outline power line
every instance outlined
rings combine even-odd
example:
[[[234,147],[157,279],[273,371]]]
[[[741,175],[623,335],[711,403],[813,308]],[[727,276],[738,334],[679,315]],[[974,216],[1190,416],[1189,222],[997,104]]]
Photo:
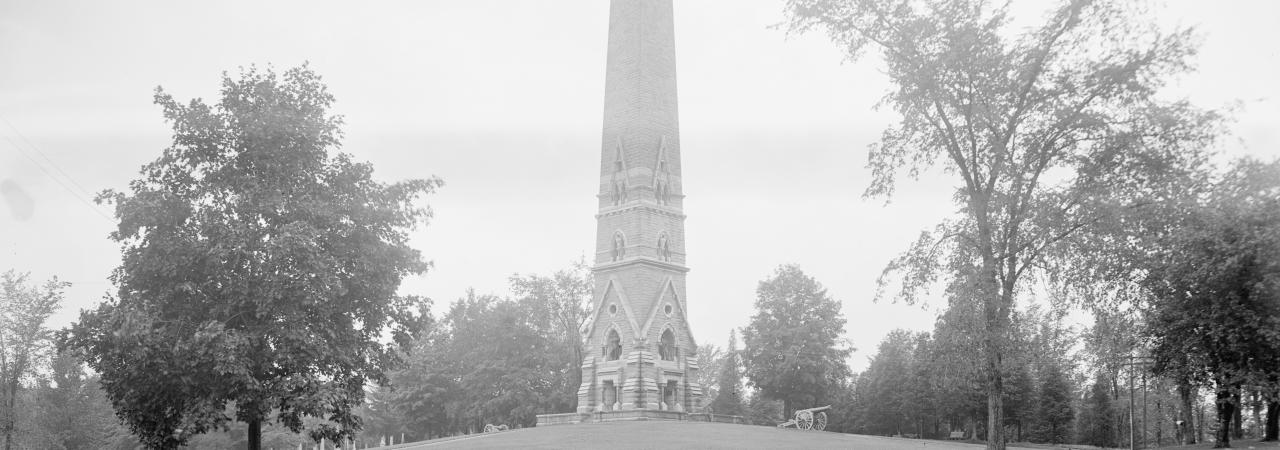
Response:
[[[44,166],[41,162],[32,156],[10,137],[4,136],[5,140],[20,154],[29,160],[42,172],[74,197],[110,223],[115,223],[114,219],[106,214],[83,195],[74,189]],[[0,121],[5,122],[12,131],[30,145],[30,149],[42,155],[51,166],[82,191],[87,193],[87,189],[83,188],[71,177],[63,171],[51,160],[24,136],[4,117],[0,115]]]
[[[0,121],[4,122],[14,134],[18,136],[22,141],[26,143],[28,148],[34,151],[38,154],[56,170],[60,174],[73,184],[83,194],[87,197],[92,198],[93,196],[92,192],[82,186],[71,176],[64,171],[51,159],[22,133],[9,121],[2,115],[0,115]]]

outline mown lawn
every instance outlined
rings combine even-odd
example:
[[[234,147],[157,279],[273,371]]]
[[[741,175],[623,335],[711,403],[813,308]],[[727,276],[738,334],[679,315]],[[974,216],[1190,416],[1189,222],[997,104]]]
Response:
[[[950,450],[973,450],[985,448],[982,444],[896,438],[794,430],[770,427],[697,422],[628,421],[577,425],[563,425],[525,429],[407,444],[396,449],[429,449],[452,448],[475,449],[515,448],[538,449],[574,449],[578,448],[623,449],[675,448],[716,449],[774,449],[783,448],[904,450],[911,449]]]

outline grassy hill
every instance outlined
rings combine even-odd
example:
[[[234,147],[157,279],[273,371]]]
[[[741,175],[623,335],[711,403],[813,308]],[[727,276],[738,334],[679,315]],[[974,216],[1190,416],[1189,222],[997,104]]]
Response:
[[[533,449],[669,449],[776,449],[781,448],[911,450],[977,450],[985,448],[983,444],[909,439],[794,430],[770,427],[697,422],[647,421],[628,421],[590,424],[549,426],[442,439],[387,447],[402,450],[459,448],[464,449],[487,449],[510,448]],[[1243,440],[1232,444],[1236,448],[1280,449],[1280,443],[1260,443],[1255,440]],[[1097,448],[1084,446],[1053,447],[1046,445],[1029,445],[1011,444],[1010,448],[1038,449]],[[1180,450],[1207,449],[1213,445],[1206,443],[1193,446],[1163,448]]]
[[[628,421],[589,424],[549,426],[407,444],[396,449],[427,449],[450,448],[479,449],[502,448],[543,449],[594,448],[615,450],[651,448],[746,449],[754,448],[875,449],[896,450],[901,449],[972,450],[983,449],[983,445],[952,442],[917,440],[783,429],[772,427],[696,422],[648,421]]]

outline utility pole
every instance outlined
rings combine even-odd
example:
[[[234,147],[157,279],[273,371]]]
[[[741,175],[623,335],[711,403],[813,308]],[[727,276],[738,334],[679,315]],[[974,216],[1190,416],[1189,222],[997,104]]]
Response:
[[[1129,363],[1130,371],[1129,383],[1130,391],[1129,399],[1130,433],[1130,450],[1136,450],[1135,422],[1134,405],[1134,375],[1133,371],[1135,367],[1135,356],[1131,354]]]
[[[1143,377],[1143,427],[1141,431],[1143,438],[1143,449],[1146,445],[1145,435],[1146,421],[1146,386],[1145,367],[1153,362],[1151,357],[1130,354],[1128,363],[1123,364],[1130,367],[1129,385],[1130,389],[1129,401],[1130,435],[1130,449],[1134,450],[1138,449],[1137,442],[1136,411],[1135,402],[1136,393],[1135,382],[1136,374],[1135,372],[1140,364],[1144,368]]]

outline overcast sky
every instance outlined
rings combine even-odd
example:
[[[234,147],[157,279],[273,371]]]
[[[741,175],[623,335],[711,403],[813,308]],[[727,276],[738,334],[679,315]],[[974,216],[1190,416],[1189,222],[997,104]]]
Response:
[[[335,112],[346,117],[344,150],[375,165],[375,176],[385,181],[439,175],[447,186],[426,200],[437,216],[412,239],[436,268],[406,281],[401,292],[431,297],[440,311],[470,288],[506,296],[511,274],[550,273],[593,251],[609,2],[601,0],[549,1],[460,1],[340,2],[0,1],[0,194],[0,270],[14,268],[41,280],[54,276],[73,283],[54,325],[65,326],[114,288],[105,279],[119,261],[119,248],[106,238],[114,223],[109,210],[91,204],[92,194],[107,188],[121,189],[169,143],[169,130],[151,96],[158,85],[181,100],[198,97],[215,102],[221,73],[254,64],[286,69],[308,60],[337,98]],[[892,328],[931,329],[935,312],[918,306],[873,303],[874,281],[888,260],[907,247],[917,234],[955,211],[949,200],[955,181],[944,176],[902,185],[891,203],[860,198],[869,181],[865,149],[895,117],[872,106],[890,88],[870,58],[851,63],[822,35],[791,36],[772,26],[783,21],[781,0],[675,1],[688,263],[690,325],[698,342],[724,346],[730,329],[747,324],[757,284],[782,263],[797,263],[844,304],[847,335],[859,350],[850,362],[859,371],[883,335]],[[1280,1],[1183,1],[1159,9],[1161,23],[1197,25],[1204,36],[1199,71],[1174,83],[1163,95],[1188,98],[1205,107],[1240,106],[1234,138],[1223,144],[1225,157],[1249,154],[1272,158],[1280,154],[1280,84]]]

